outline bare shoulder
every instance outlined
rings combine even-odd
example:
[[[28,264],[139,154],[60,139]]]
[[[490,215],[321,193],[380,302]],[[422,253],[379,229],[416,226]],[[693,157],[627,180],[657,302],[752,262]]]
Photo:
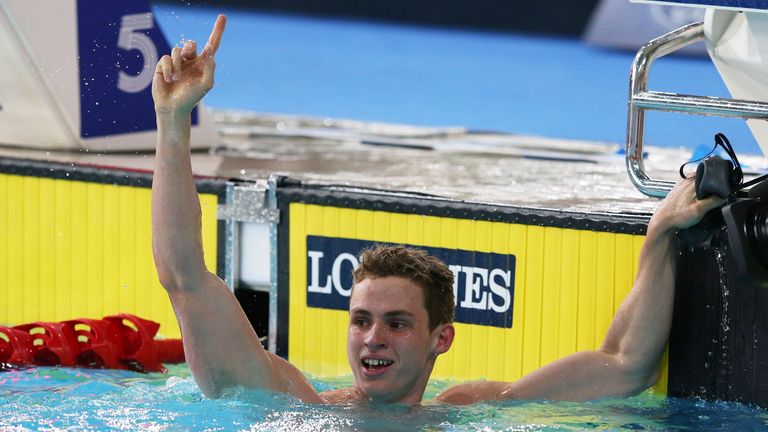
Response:
[[[509,398],[507,393],[510,385],[508,382],[488,381],[474,381],[456,385],[444,391],[435,398],[437,402],[456,405],[463,405],[486,401],[505,399]]]
[[[362,395],[353,387],[348,387],[350,388],[345,388],[327,391],[320,393],[320,397],[328,404],[345,404],[362,400]]]

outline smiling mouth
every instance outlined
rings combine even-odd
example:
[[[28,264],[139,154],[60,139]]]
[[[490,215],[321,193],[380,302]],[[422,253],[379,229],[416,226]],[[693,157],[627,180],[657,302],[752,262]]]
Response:
[[[376,371],[381,370],[395,363],[391,360],[377,359],[363,359],[361,362],[364,368],[371,371]]]

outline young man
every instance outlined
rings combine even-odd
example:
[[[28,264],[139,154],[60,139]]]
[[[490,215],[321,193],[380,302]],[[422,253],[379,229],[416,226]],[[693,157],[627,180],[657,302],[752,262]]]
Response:
[[[449,350],[454,337],[453,315],[440,308],[440,300],[452,306],[452,276],[444,264],[413,249],[386,248],[369,251],[362,267],[355,272],[355,283],[350,300],[350,318],[348,334],[348,358],[355,378],[352,388],[318,394],[297,368],[283,359],[265,351],[234,296],[218,277],[206,269],[203,259],[200,225],[200,209],[190,165],[189,139],[192,109],[213,86],[216,53],[227,21],[219,15],[207,45],[198,56],[193,41],[163,57],[157,65],[153,86],[158,132],[153,192],[153,251],[160,281],[168,292],[181,328],[187,360],[198,385],[207,396],[215,397],[228,387],[245,386],[287,393],[307,402],[338,403],[367,400],[419,404],[437,356]],[[696,201],[692,180],[682,182],[669,194],[649,223],[635,284],[617,314],[600,349],[573,354],[533,372],[515,382],[473,382],[454,386],[437,397],[439,401],[459,404],[506,399],[554,399],[577,400],[637,394],[654,383],[671,324],[674,284],[674,255],[673,238],[676,230],[696,224],[706,212],[723,203],[717,197]]]

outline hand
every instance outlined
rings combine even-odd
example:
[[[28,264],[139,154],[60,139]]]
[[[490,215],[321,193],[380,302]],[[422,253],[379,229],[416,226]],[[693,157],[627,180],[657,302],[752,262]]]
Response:
[[[687,228],[696,224],[711,210],[722,205],[726,200],[715,195],[699,200],[696,199],[695,185],[694,177],[690,177],[679,181],[673,189],[662,202],[649,223],[649,231],[651,227],[664,231]]]
[[[152,91],[156,113],[161,114],[171,113],[182,114],[188,114],[213,86],[215,65],[214,56],[219,47],[226,24],[226,19],[225,15],[219,15],[204,49],[198,57],[195,41],[187,41],[183,48],[174,47],[170,56],[165,54],[158,62],[153,80]]]

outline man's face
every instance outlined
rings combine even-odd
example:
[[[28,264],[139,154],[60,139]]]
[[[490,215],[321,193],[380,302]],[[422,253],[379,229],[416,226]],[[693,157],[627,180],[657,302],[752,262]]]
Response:
[[[424,294],[421,287],[406,278],[391,276],[371,279],[367,278],[355,285],[350,300],[350,316],[347,346],[348,359],[355,379],[355,385],[373,400],[385,402],[419,403],[421,399],[437,355],[448,350],[453,339],[453,328],[451,324],[442,324],[430,332],[428,314],[424,306]]]

